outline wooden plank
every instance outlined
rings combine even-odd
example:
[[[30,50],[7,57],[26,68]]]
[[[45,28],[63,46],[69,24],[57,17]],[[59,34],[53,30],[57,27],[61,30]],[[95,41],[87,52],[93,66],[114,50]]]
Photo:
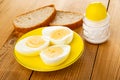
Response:
[[[58,0],[54,2],[56,7],[56,9],[61,10],[69,11],[74,12],[79,12],[83,14],[84,14],[85,10],[86,7],[89,3],[95,1],[93,2],[98,1],[102,2],[107,8],[108,0],[69,0],[71,1],[67,0]]]
[[[85,43],[85,50],[81,58],[75,63],[67,68],[57,71],[51,72],[45,72],[47,73],[41,72],[33,72],[33,75],[32,75],[30,80],[43,80],[41,79],[48,80],[89,80],[91,75],[92,70],[95,58],[98,46],[99,45],[93,45],[86,42]],[[56,8],[60,10],[64,10],[78,12],[84,13],[85,11],[86,5],[93,0],[89,1],[91,0],[87,1],[89,0],[57,0],[59,1],[55,2]],[[81,35],[82,35],[81,33],[81,31],[82,33],[81,28],[74,30]],[[108,2],[108,0],[104,1],[104,0],[101,1],[107,6]]]
[[[77,0],[71,1],[73,2],[69,1],[65,2],[67,5],[66,4],[62,5],[59,5],[60,2],[60,4],[64,3],[64,1],[65,0],[57,0],[59,1],[53,0],[46,1],[42,0],[30,0],[32,1],[26,0],[4,0],[0,5],[0,14],[1,20],[0,25],[0,47],[2,47],[1,49],[0,50],[0,80],[15,80],[13,79],[20,80],[28,80],[30,76],[32,71],[25,68],[19,65],[16,61],[13,56],[13,52],[14,42],[17,39],[12,36],[10,37],[8,41],[3,47],[2,46],[4,43],[8,38],[10,34],[13,30],[14,29],[12,25],[12,19],[17,15],[26,12],[30,10],[35,9],[41,6],[53,3],[55,4],[57,9],[64,10],[74,10],[74,12],[80,12],[84,13],[85,6],[86,6],[89,1],[84,1],[86,0],[81,1]],[[34,72],[32,77],[30,78],[33,79],[42,79],[45,77],[46,80],[51,79],[53,80],[58,79],[78,79],[89,80],[91,73],[94,62],[95,57],[98,45],[93,45],[86,42],[85,43],[85,49],[84,53],[80,59],[74,64],[67,68],[59,71],[46,73],[38,72]],[[76,4],[81,7],[77,8],[77,6],[74,8],[69,8],[72,3]],[[82,32],[78,29],[77,28],[76,32],[80,33]],[[109,1],[104,1],[102,2],[106,4],[104,5],[107,5],[107,2]],[[78,2],[81,4],[80,6],[78,3]],[[70,2],[70,3],[66,3],[68,2]],[[70,6],[67,6],[68,4]],[[13,43],[11,42],[12,40],[13,42]],[[74,73],[76,74],[73,74]],[[62,76],[64,77],[61,77]]]
[[[119,6],[120,0],[110,0],[110,4],[108,10],[109,14],[110,12],[111,20],[110,25],[111,31],[111,35],[109,41],[107,43],[100,45],[98,52],[98,53],[95,64],[92,77],[92,80],[120,80],[120,25],[119,27],[120,23],[120,4]]]
[[[52,0],[47,1],[41,0],[30,0],[32,1],[26,0],[1,0],[0,3],[0,80],[29,80],[29,78],[32,72],[33,71],[29,70],[18,64],[13,55],[13,53],[14,43],[15,43],[17,39],[13,36],[11,34],[11,37],[8,36],[10,35],[13,30],[14,29],[12,25],[12,21],[15,17],[17,15],[28,11],[34,9],[41,7],[41,6],[50,4]],[[8,40],[6,43],[7,38]],[[3,45],[4,43],[4,47]],[[9,37],[9,40],[8,38]]]
[[[14,42],[15,43],[16,42],[16,38],[12,37],[11,37],[9,41],[7,41],[5,45],[0,49],[0,80],[28,80],[32,72],[32,71],[25,68],[18,64],[15,59],[13,55]]]

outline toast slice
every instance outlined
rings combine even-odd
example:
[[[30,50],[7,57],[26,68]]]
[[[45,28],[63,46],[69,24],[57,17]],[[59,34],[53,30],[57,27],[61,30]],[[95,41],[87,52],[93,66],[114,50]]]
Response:
[[[53,26],[61,26],[59,25],[64,26],[66,26],[72,29],[74,29],[80,27],[82,24],[82,20],[83,16],[81,14],[77,13],[70,12],[66,11],[58,11],[57,10],[56,15],[55,19],[48,25]]]
[[[20,15],[16,17],[14,21],[13,20],[13,24],[15,28],[15,33],[20,34],[25,33],[36,28],[42,27],[43,26],[47,26],[54,18],[56,14],[56,9],[55,11],[54,5],[47,5],[49,6],[45,6],[35,10],[31,11],[28,12]]]

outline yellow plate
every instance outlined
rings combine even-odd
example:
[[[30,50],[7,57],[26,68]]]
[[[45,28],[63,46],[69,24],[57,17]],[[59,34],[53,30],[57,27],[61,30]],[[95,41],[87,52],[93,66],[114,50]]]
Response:
[[[73,40],[70,45],[71,47],[71,52],[67,60],[61,64],[57,66],[51,66],[45,65],[42,61],[39,56],[32,57],[28,56],[24,56],[20,54],[14,49],[14,55],[16,59],[18,62],[19,63],[23,66],[29,69],[37,71],[44,71],[42,72],[52,71],[59,70],[69,66],[70,65],[76,61],[82,54],[84,47],[83,41],[81,37],[75,32],[74,31],[74,36]],[[41,33],[43,28],[38,28],[40,29],[36,29],[27,33],[21,37],[18,41],[26,37],[34,35],[42,35]]]

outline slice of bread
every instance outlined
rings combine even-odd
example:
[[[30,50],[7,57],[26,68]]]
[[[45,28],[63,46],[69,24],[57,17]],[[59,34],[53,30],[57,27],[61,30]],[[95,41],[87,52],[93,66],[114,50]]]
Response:
[[[66,11],[58,11],[57,10],[56,15],[55,19],[48,25],[53,26],[59,26],[57,25],[61,26],[59,25],[70,27],[68,28],[74,29],[80,27],[82,24],[82,20],[83,16],[81,14],[77,13],[70,12]]]
[[[35,10],[22,14],[16,17],[14,21],[13,20],[13,24],[15,27],[15,33],[20,34],[25,33],[29,31],[39,27],[46,26],[53,20],[56,14],[56,9],[55,11],[54,5],[47,5],[49,6],[45,6]]]

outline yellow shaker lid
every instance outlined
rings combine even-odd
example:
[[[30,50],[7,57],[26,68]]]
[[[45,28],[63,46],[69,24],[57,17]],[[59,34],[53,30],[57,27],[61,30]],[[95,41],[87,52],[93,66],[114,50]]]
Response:
[[[85,17],[90,20],[95,21],[99,21],[105,19],[107,17],[107,13],[106,8],[101,2],[93,2],[91,3],[87,6],[86,11]]]

